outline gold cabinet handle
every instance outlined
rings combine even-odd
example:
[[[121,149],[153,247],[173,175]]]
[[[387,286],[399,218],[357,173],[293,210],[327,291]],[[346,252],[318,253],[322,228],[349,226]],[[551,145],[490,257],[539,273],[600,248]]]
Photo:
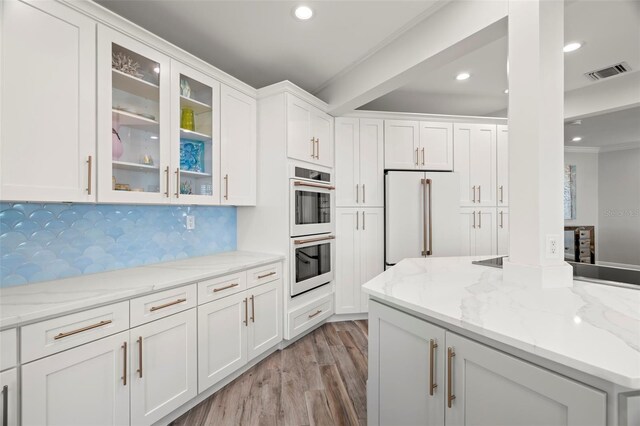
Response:
[[[366,203],[366,199],[365,184],[362,184],[362,191],[363,195],[362,200],[363,204]]]
[[[223,287],[218,288],[214,288],[213,291],[214,293],[217,292],[221,291],[238,286],[240,284],[238,283],[234,283]]]
[[[503,225],[503,211],[500,211],[500,228],[501,228],[505,227]]]
[[[476,203],[476,186],[474,186],[472,187],[473,197],[472,202],[475,203]]]
[[[429,392],[430,396],[434,396],[434,392],[438,385],[435,382],[435,360],[434,362],[435,354],[435,350],[438,346],[434,339],[430,339],[430,344],[429,367]]]
[[[502,184],[499,188],[500,192],[500,203],[503,203],[503,200],[504,188]]]
[[[170,168],[168,165],[165,170],[166,176],[166,192],[164,193],[167,198],[171,197],[170,196]]]
[[[478,203],[481,203],[481,187],[480,185],[476,188],[478,188]]]
[[[245,326],[248,326],[248,300],[246,297],[243,301],[245,305],[245,317],[244,322]]]
[[[185,302],[188,299],[184,298],[180,298],[180,299],[160,305],[151,307],[149,312],[152,312],[168,307]]]
[[[316,144],[317,148],[316,153],[316,159],[320,159],[320,147],[319,142],[320,142],[319,138],[316,138]]]
[[[363,210],[362,215],[362,230],[366,230],[365,213]]]
[[[87,162],[88,174],[88,178],[87,183],[88,181],[87,187],[87,191],[88,195],[92,195],[92,156],[88,156]]]
[[[139,336],[138,340],[137,340],[139,348],[139,367],[137,371],[139,374],[139,378],[143,378],[143,340],[142,336]]]
[[[175,194],[176,198],[179,198],[180,192],[180,170],[179,166],[176,170],[175,175],[176,173],[176,190]]]
[[[253,294],[250,298],[251,300],[252,305],[251,310],[251,321],[255,323],[255,298]]]
[[[315,238],[304,240],[294,240],[294,245],[299,245],[309,243],[335,239],[335,236],[331,235],[324,237]]]
[[[225,182],[225,190],[224,199],[227,200],[228,200],[228,187],[229,179],[228,174],[225,174],[224,180]]]
[[[482,212],[480,211],[478,211],[478,228],[481,229],[482,225]]]
[[[9,389],[8,385],[4,385],[2,388],[2,404],[3,408],[2,421],[2,426],[8,426],[8,403]]]
[[[313,136],[310,141],[311,141],[311,149],[312,147],[311,154],[311,158],[314,158],[315,160],[315,139]]]
[[[265,278],[276,274],[276,271],[273,271],[263,275],[259,275],[258,278],[259,279]]]
[[[67,332],[62,332],[55,336],[54,335],[54,340],[62,339],[63,338],[74,335],[79,333],[97,328],[112,323],[112,320],[103,320],[99,322],[98,323]]]
[[[476,211],[474,211],[472,212],[473,216],[473,224],[472,226],[475,230],[476,226]]]
[[[123,374],[122,378],[123,382],[123,386],[127,386],[127,363],[128,359],[127,354],[127,342],[125,341],[122,346],[123,350]]]
[[[359,203],[359,184],[356,184],[356,203]]]
[[[315,313],[308,315],[309,320],[310,319],[315,317],[321,313],[323,311],[321,310],[317,310]]]
[[[359,230],[359,214],[356,210],[356,230]]]
[[[419,148],[416,148],[416,166],[420,165],[419,164]]]
[[[319,188],[330,190],[335,190],[335,186],[325,185],[312,183],[300,181],[294,181],[294,186],[301,186]]]
[[[425,148],[422,148],[422,165],[425,165]]]
[[[452,385],[452,361],[456,354],[455,353],[453,348],[449,347],[447,350],[447,395],[448,393],[447,400],[448,408],[452,408],[452,401],[457,397],[453,394]]]

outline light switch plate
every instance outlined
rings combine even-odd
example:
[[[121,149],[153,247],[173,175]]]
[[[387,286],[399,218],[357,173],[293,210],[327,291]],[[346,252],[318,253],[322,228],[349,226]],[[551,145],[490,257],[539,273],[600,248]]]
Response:
[[[186,218],[186,226],[187,230],[191,230],[195,229],[195,216],[191,215],[187,215]]]

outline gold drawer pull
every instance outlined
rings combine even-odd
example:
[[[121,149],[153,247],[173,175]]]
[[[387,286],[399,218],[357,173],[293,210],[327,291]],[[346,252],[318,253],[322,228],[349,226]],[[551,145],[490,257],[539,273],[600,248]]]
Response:
[[[139,362],[139,368],[137,371],[139,374],[139,378],[143,378],[143,339],[140,335],[137,341],[139,346],[138,356],[139,354],[138,364]]]
[[[180,298],[182,299],[178,299],[172,302],[170,302],[157,306],[151,307],[150,310],[152,312],[161,309],[178,304],[185,302],[188,299],[184,298]]]
[[[322,311],[323,310],[317,310],[315,313],[308,315],[309,320],[311,318],[317,317],[315,316],[319,315]]]
[[[259,275],[258,278],[259,279],[265,278],[276,274],[276,271],[273,271],[263,275]]]
[[[112,323],[112,320],[103,320],[98,323],[84,327],[68,332],[62,332],[55,336],[54,335],[54,340],[57,340],[86,331],[106,325]]]
[[[438,344],[432,338],[430,341],[430,346],[429,369],[430,370],[429,379],[430,383],[429,388],[429,393],[432,397],[434,395],[434,391],[438,386],[434,379],[435,374],[434,371],[434,367],[435,349],[438,348]]]
[[[240,284],[236,283],[235,283],[222,287],[213,289],[213,293],[221,291],[238,286]]]
[[[128,362],[127,349],[127,342],[125,341],[122,346],[123,350],[123,374],[122,378],[123,382],[123,386],[127,386],[127,366]]]

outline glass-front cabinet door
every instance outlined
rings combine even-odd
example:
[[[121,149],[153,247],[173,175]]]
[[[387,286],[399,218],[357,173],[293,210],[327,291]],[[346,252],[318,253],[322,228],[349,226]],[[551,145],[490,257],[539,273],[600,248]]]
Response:
[[[220,204],[219,182],[220,168],[219,119],[220,85],[216,80],[173,59],[171,65],[171,158],[172,162],[171,197],[173,203],[198,204]]]
[[[170,61],[168,57],[116,31],[100,25],[98,36],[98,201],[103,202],[168,203],[171,198],[170,119],[171,115],[170,100]]]

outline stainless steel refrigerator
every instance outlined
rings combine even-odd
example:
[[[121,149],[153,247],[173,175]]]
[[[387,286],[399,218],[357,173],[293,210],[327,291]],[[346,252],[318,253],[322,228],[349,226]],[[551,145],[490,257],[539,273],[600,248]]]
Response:
[[[387,171],[385,175],[385,266],[390,267],[405,258],[440,256],[456,256],[460,254],[460,196],[460,179],[458,174],[453,172]]]

